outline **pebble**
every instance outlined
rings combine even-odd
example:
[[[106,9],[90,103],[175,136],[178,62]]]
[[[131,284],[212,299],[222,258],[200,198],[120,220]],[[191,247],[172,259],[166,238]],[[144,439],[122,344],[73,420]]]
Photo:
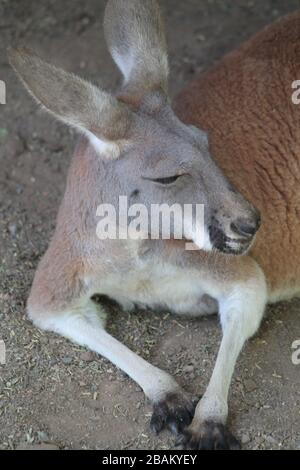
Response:
[[[4,128],[0,128],[0,139],[5,139],[8,135],[8,130]]]
[[[86,26],[89,25],[90,21],[90,18],[87,16],[86,16],[82,18],[81,21],[82,25]]]
[[[16,237],[17,231],[17,224],[15,223],[11,223],[8,225],[8,229],[10,234],[14,239]]]
[[[187,366],[183,367],[182,371],[185,373],[189,373],[194,371],[195,367],[192,365],[185,365]]]
[[[277,445],[278,443],[270,434],[269,436],[265,436],[265,440],[271,444]]]
[[[244,384],[244,386],[248,393],[249,392],[253,391],[257,388],[257,384],[251,379],[246,379],[243,384]]]
[[[63,357],[62,360],[63,364],[68,365],[70,365],[72,363],[73,359],[71,357],[67,356]]]
[[[40,343],[43,344],[47,344],[49,343],[49,339],[45,336],[41,336],[40,339]]]
[[[242,444],[246,444],[250,442],[250,438],[249,434],[243,434],[241,438],[241,442]]]
[[[42,444],[43,443],[49,442],[49,435],[44,431],[38,431],[37,433],[38,437]]]
[[[18,184],[16,188],[16,192],[18,195],[22,194],[22,193],[24,190],[23,186],[19,185]]]
[[[95,360],[95,356],[93,352],[89,351],[85,351],[80,354],[80,359],[85,362],[91,362]]]

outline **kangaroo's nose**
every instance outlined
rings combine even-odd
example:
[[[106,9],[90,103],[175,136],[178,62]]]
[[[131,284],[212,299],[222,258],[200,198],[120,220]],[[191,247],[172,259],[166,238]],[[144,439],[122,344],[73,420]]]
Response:
[[[249,238],[254,236],[258,230],[261,224],[261,218],[259,214],[257,213],[253,218],[249,219],[242,218],[238,218],[236,221],[231,223],[231,230],[238,235]]]

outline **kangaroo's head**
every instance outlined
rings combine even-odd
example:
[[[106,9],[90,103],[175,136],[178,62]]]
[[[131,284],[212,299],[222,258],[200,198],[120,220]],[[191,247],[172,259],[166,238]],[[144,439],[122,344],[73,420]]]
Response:
[[[186,204],[204,204],[204,222],[205,238],[201,237],[201,248],[208,250],[215,248],[226,253],[241,254],[248,249],[259,226],[259,214],[230,184],[211,156],[207,135],[201,130],[180,121],[173,112],[168,99],[168,62],[165,35],[158,5],[155,0],[110,0],[107,5],[104,23],[106,38],[112,57],[124,76],[123,85],[115,96],[108,93],[74,75],[50,65],[25,48],[11,49],[9,53],[11,63],[30,92],[44,108],[66,123],[75,127],[86,135],[95,149],[95,157],[105,165],[107,202],[117,201],[117,196],[125,196],[135,204],[144,204],[149,210],[151,204],[176,204],[182,207]],[[184,237],[200,245],[200,237],[194,215],[184,215]]]

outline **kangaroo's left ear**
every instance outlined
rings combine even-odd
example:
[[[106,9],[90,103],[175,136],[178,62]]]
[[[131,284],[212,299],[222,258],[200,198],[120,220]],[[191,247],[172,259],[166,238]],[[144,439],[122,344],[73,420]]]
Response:
[[[118,157],[120,153],[120,143],[125,140],[134,116],[127,106],[108,93],[75,75],[53,66],[44,61],[26,47],[8,50],[10,63],[20,77],[28,90],[37,101],[45,109],[57,118],[70,125],[75,127],[88,136],[96,149],[106,157]]]
[[[134,101],[138,102],[146,95],[152,92],[159,92],[166,95],[168,91],[168,76],[169,72],[166,41],[163,22],[157,0],[109,0],[105,12],[104,27],[106,39],[112,56],[124,76],[123,93],[128,96]]]

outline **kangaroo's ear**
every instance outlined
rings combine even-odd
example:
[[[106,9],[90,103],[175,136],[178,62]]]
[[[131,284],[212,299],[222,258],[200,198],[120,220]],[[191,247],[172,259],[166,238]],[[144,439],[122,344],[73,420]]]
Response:
[[[157,1],[153,0],[109,0],[106,8],[104,22],[104,27],[106,39],[112,56],[124,76],[124,93],[137,100],[141,99],[147,94],[151,92],[161,92],[167,95],[168,81],[168,62],[166,42],[163,23]]]
[[[68,73],[45,62],[27,48],[18,48],[8,50],[10,63],[34,98],[48,111],[61,120],[85,133],[99,152],[111,156],[118,157],[120,152],[119,148],[120,142],[124,140],[131,123],[132,115],[128,107],[109,94],[101,90],[97,87],[71,73]]]

